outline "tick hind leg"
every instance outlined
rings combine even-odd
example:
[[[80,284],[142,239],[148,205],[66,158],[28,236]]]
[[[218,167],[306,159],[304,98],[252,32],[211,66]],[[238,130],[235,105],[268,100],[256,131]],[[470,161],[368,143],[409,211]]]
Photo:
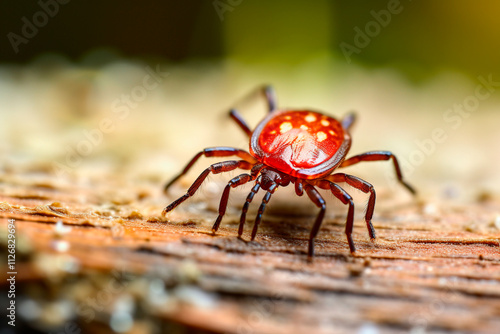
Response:
[[[242,159],[248,163],[254,164],[256,162],[254,158],[247,152],[243,150],[235,148],[229,147],[214,147],[210,148],[207,148],[197,153],[185,167],[182,172],[175,176],[172,180],[168,182],[164,188],[165,194],[171,186],[181,177],[187,173],[194,164],[201,156],[210,157],[221,157],[236,156]]]
[[[232,160],[228,161],[220,162],[213,164],[202,172],[190,187],[186,194],[176,200],[169,205],[162,211],[162,216],[171,211],[194,194],[198,189],[203,182],[210,173],[215,174],[231,171],[237,169],[237,168],[250,170],[253,166],[253,164],[246,161],[241,160],[237,161]]]
[[[276,110],[277,106],[276,101],[276,96],[274,90],[271,86],[264,86],[258,89],[265,96],[267,103],[269,114]],[[239,112],[235,109],[230,109],[229,115],[236,123],[246,134],[246,135],[250,137],[252,133],[252,131],[244,119]]]
[[[249,138],[251,136],[252,132],[252,131],[243,118],[236,109],[231,109],[229,113],[230,116],[237,124],[246,134]]]
[[[416,194],[416,190],[410,185],[404,181],[400,167],[397,159],[395,155],[388,151],[371,151],[351,157],[343,162],[339,167],[346,167],[360,162],[367,161],[380,161],[392,159],[398,181],[407,189],[413,194]]]
[[[353,112],[349,112],[351,113],[346,114],[341,121],[342,127],[346,130],[350,130],[350,129],[355,122],[356,118],[356,114]]]
[[[277,100],[275,92],[273,87],[269,85],[263,87],[263,91],[267,101],[268,105],[268,109],[270,113],[276,110],[277,108]]]

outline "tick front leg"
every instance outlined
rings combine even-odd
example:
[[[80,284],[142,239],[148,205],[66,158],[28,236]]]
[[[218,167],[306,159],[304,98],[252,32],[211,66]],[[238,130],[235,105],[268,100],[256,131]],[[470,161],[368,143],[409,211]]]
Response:
[[[249,162],[240,160],[241,161],[228,161],[220,162],[213,164],[202,172],[194,182],[188,190],[186,194],[176,200],[169,205],[162,211],[162,215],[165,215],[166,213],[171,211],[194,194],[198,189],[203,182],[210,173],[215,174],[231,171],[238,168],[245,169],[251,169],[253,165]]]
[[[219,214],[212,228],[212,232],[216,232],[220,225],[222,218],[225,214],[227,206],[229,195],[230,189],[246,183],[252,180],[252,176],[249,174],[242,174],[230,180],[226,186],[222,195],[219,207]]]
[[[265,209],[266,204],[268,203],[270,199],[272,194],[274,193],[277,188],[277,184],[274,184],[269,187],[269,189],[263,198],[262,202],[259,208],[257,216],[255,220],[254,226],[252,231],[251,238],[252,242],[255,239],[258,229],[260,222],[261,222],[263,213]]]
[[[319,187],[323,189],[330,189],[333,195],[337,198],[344,204],[349,205],[346,221],[345,232],[348,242],[351,254],[354,254],[356,249],[355,248],[352,236],[354,220],[354,203],[352,198],[345,190],[335,183],[329,180],[323,179],[316,182]]]
[[[324,200],[317,190],[310,184],[306,184],[304,188],[307,194],[311,200],[316,206],[320,208],[320,211],[316,219],[312,229],[310,233],[308,249],[308,258],[311,260],[314,255],[314,241],[318,233],[324,218],[325,213],[326,209],[326,204]]]
[[[255,185],[251,190],[251,191],[248,195],[242,209],[242,212],[240,218],[240,222],[238,232],[238,236],[240,239],[242,235],[244,230],[244,225],[246,220],[246,216],[249,206],[253,199],[253,198],[260,188],[260,184],[262,177],[263,176],[259,176],[256,181]]]
[[[249,163],[254,164],[256,161],[249,153],[243,150],[235,148],[227,147],[214,147],[210,148],[207,148],[203,150],[196,154],[186,166],[183,171],[171,180],[164,188],[164,192],[166,193],[172,184],[176,182],[179,178],[186,174],[189,170],[194,164],[201,156],[210,157],[219,157],[236,156],[240,158]]]
[[[341,173],[336,173],[325,178],[333,182],[344,182],[355,188],[360,190],[365,193],[370,193],[369,199],[367,204],[365,216],[365,220],[370,237],[373,241],[376,237],[376,233],[371,221],[373,216],[375,206],[376,198],[376,193],[374,187],[370,183],[355,176],[347,174]]]
[[[380,161],[392,159],[398,181],[409,190],[412,194],[416,195],[416,190],[410,185],[404,181],[400,167],[397,159],[395,155],[388,151],[372,151],[368,152],[354,156],[344,161],[339,167],[346,167],[360,162],[367,161]]]

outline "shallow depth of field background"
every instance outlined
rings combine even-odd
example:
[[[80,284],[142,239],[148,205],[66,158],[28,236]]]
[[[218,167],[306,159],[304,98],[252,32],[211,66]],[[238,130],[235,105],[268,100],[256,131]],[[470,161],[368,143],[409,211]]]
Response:
[[[495,191],[499,178],[494,162],[499,160],[499,132],[500,28],[495,17],[500,5],[491,1],[467,2],[441,1],[368,1],[349,3],[339,1],[286,1],[221,1],[137,2],[16,2],[2,5],[2,37],[0,56],[0,149],[4,163],[36,162],[49,165],[59,176],[91,169],[104,173],[130,168],[136,173],[162,178],[168,176],[201,147],[219,145],[248,146],[245,137],[226,118],[226,110],[259,84],[274,84],[281,107],[316,108],[338,118],[351,109],[358,113],[352,154],[371,149],[391,149],[405,162],[408,179],[417,178],[432,185],[437,177],[460,188],[460,180],[469,180]],[[257,99],[241,106],[243,115],[253,127],[264,114],[263,103]],[[142,88],[147,68],[162,70],[166,75],[149,90]],[[482,80],[497,82],[486,98],[473,99]],[[98,133],[102,119],[109,120],[109,131]],[[124,104],[123,95],[131,97],[131,104]],[[465,103],[466,110],[461,114],[456,110]],[[432,137],[437,128],[439,141]],[[376,174],[384,174],[387,169],[381,168]]]

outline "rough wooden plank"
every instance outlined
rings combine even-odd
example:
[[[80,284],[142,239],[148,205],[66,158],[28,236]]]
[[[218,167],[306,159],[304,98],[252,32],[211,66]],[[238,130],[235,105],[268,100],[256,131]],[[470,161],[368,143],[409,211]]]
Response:
[[[431,204],[405,196],[400,200],[382,190],[374,221],[379,238],[373,244],[368,238],[361,213],[357,215],[354,239],[359,251],[353,257],[349,253],[343,230],[344,216],[329,216],[316,245],[317,255],[311,264],[306,257],[308,231],[317,210],[307,207],[301,216],[279,214],[290,207],[287,197],[278,198],[275,206],[266,216],[255,243],[237,238],[238,208],[232,208],[215,237],[209,231],[216,213],[204,204],[203,196],[192,199],[165,219],[158,215],[169,200],[161,194],[161,185],[154,182],[128,182],[127,189],[128,199],[118,198],[113,188],[120,178],[95,180],[92,187],[77,184],[70,187],[41,187],[35,184],[22,184],[4,175],[4,188],[0,207],[4,234],[8,219],[15,219],[18,248],[18,322],[27,328],[52,331],[73,325],[85,332],[109,333],[112,321],[127,327],[131,319],[129,333],[153,333],[156,327],[183,332],[280,333],[340,333],[375,330],[381,333],[405,333],[409,331],[495,333],[500,326],[500,234],[497,217],[500,207],[498,198],[458,205],[449,200],[434,200]],[[249,238],[250,221],[244,235],[245,240]],[[439,212],[428,208],[432,204]]]

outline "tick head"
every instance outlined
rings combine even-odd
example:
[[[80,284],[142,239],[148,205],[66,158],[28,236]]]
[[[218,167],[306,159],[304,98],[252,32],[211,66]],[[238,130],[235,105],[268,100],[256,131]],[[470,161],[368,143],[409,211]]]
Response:
[[[261,172],[262,177],[261,182],[261,188],[265,190],[273,189],[271,188],[278,186],[276,185],[283,186],[287,186],[290,182],[292,178],[291,176],[278,171],[271,168],[264,168]]]

